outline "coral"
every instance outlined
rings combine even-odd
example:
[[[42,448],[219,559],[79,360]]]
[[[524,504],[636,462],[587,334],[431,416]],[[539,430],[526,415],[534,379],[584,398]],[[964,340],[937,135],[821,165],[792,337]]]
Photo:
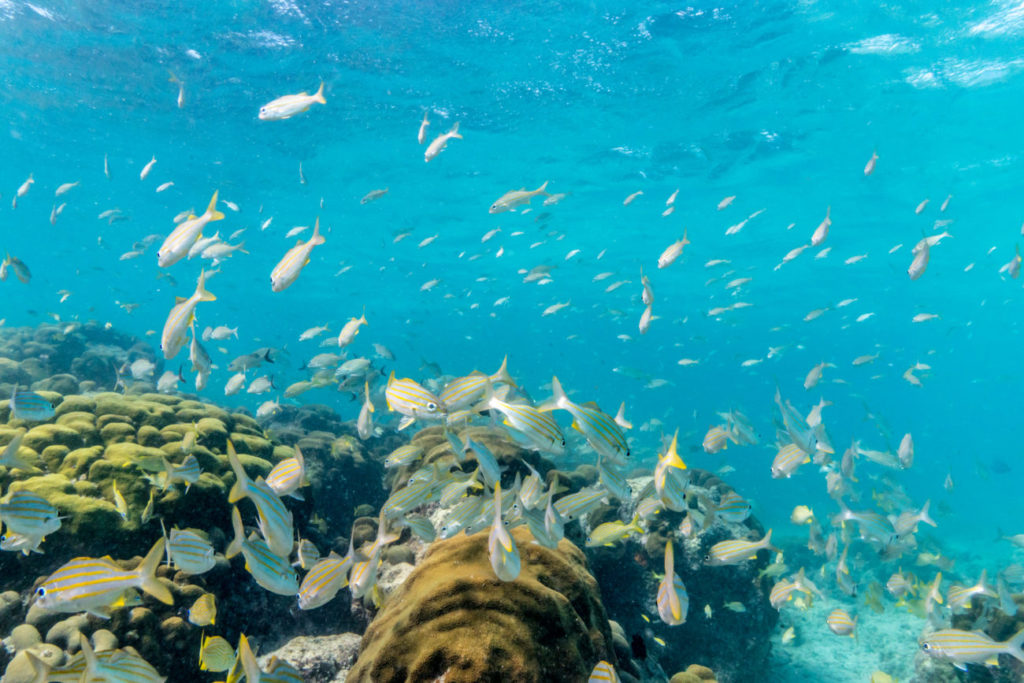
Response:
[[[583,553],[565,540],[553,551],[536,544],[526,527],[518,527],[511,532],[522,556],[522,572],[515,581],[505,583],[495,578],[487,555],[487,532],[459,536],[432,544],[425,556],[402,586],[388,599],[364,635],[359,658],[347,677],[351,683],[427,680],[446,674],[448,683],[493,680],[538,681],[585,680],[598,660],[616,661],[611,634],[597,583],[588,571]]]
[[[277,649],[259,657],[261,668],[266,669],[272,656],[290,663],[299,671],[306,683],[330,683],[336,680],[343,680],[346,673],[354,663],[361,639],[359,635],[354,633],[341,633],[336,635],[311,637],[301,636],[292,639]]]

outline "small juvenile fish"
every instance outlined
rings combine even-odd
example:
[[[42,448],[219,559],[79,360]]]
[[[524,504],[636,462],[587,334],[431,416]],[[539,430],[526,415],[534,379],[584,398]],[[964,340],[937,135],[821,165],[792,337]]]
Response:
[[[735,195],[724,197],[718,204],[717,207],[718,212],[723,210],[732,204],[736,197]]]
[[[424,144],[426,140],[426,130],[429,126],[430,122],[428,118],[429,111],[425,111],[420,125],[418,131],[418,137],[417,135],[418,144]]]
[[[351,317],[344,325],[339,333],[337,340],[337,345],[339,349],[343,349],[351,343],[359,332],[361,326],[369,324],[365,317],[365,312],[359,318]]]
[[[160,193],[165,191],[176,184],[172,181],[167,182],[163,183],[156,188],[155,192]]]
[[[878,158],[879,158],[876,150],[872,154],[872,155],[864,167],[863,172],[864,176],[870,176],[874,172]]]
[[[624,199],[623,204],[624,206],[628,206],[631,203],[638,197],[644,194],[643,191],[638,191],[631,194]]]
[[[815,247],[819,246],[827,238],[830,227],[832,223],[830,216],[830,206],[827,208],[826,215],[822,221],[812,234],[810,246]]]
[[[221,672],[228,671],[235,659],[235,650],[222,636],[203,637],[202,642],[199,659],[199,667],[201,671]]]
[[[919,215],[924,211],[928,204],[930,200],[929,199],[925,199],[916,206],[915,210],[915,214]]]
[[[428,146],[424,155],[425,162],[428,162],[435,158],[446,148],[447,142],[451,139],[463,139],[462,135],[458,132],[459,128],[459,122],[455,122],[451,129],[447,132],[437,136]]]
[[[69,191],[75,187],[79,185],[79,182],[74,182],[72,183],[66,183],[62,184],[56,189],[55,193],[55,197],[59,197]]]
[[[327,104],[324,95],[324,85],[322,81],[317,92],[311,95],[304,91],[298,94],[282,96],[262,106],[259,111],[258,118],[265,121],[284,120],[309,110],[314,103]]]
[[[149,174],[157,161],[154,155],[151,160],[144,166],[140,173],[140,180],[144,180]]]
[[[547,195],[546,188],[549,181],[545,181],[542,185],[535,190],[529,191],[524,188],[517,190],[508,191],[492,204],[489,209],[489,213],[494,214],[510,211],[514,211],[516,207],[526,204],[529,205],[532,198],[542,194]]]
[[[203,593],[193,604],[188,613],[188,621],[197,626],[203,627],[215,624],[216,616],[216,602],[214,594],[210,593]]]
[[[371,191],[361,198],[360,204],[366,204],[370,202],[374,201],[382,197],[389,192],[389,188],[384,188]]]

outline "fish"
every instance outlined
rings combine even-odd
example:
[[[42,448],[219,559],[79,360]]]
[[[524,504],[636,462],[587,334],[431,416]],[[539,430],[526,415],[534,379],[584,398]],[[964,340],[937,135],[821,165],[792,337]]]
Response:
[[[309,95],[306,91],[296,94],[279,97],[269,102],[261,107],[258,114],[259,120],[268,121],[284,120],[309,110],[314,103],[327,104],[324,95],[324,82],[321,82],[318,89],[313,95]]]
[[[87,638],[83,637],[79,642],[84,665],[80,681],[113,681],[131,683],[163,683],[166,679],[148,662],[133,652],[118,650],[95,653]]]
[[[574,418],[573,427],[582,433],[592,448],[601,455],[618,464],[623,464],[630,455],[630,447],[617,419],[607,415],[595,407],[580,405],[569,400],[557,378],[552,377],[552,397],[549,403],[555,407],[569,412]]]
[[[367,560],[354,563],[349,574],[349,582],[352,599],[359,599],[369,594],[375,588],[377,573],[380,562],[380,555],[386,546],[398,540],[400,534],[390,531],[387,526],[385,518],[381,516],[378,526],[377,536],[366,555]]]
[[[485,387],[485,397],[477,410],[492,410],[503,414],[505,426],[512,428],[511,436],[519,438],[528,448],[557,455],[565,452],[566,442],[559,426],[550,413],[528,404],[518,402],[510,403],[503,400],[507,392],[507,387],[502,387],[500,392],[496,392],[488,381]]]
[[[204,593],[193,603],[188,612],[188,621],[197,626],[203,627],[215,624],[216,618],[216,599],[214,594],[210,593]]]
[[[425,162],[429,162],[440,154],[445,149],[447,144],[450,139],[463,139],[463,137],[459,132],[459,122],[456,121],[448,132],[439,135],[430,143],[425,151],[424,158]]]
[[[290,496],[299,500],[305,500],[298,492],[299,488],[307,485],[305,463],[302,453],[298,446],[294,446],[295,455],[279,462],[272,468],[265,481],[272,491],[279,497]]]
[[[15,533],[31,544],[36,549],[45,536],[58,530],[62,525],[56,508],[40,495],[24,489],[11,492],[6,503],[0,503],[0,518],[7,527],[7,533]]]
[[[778,451],[772,463],[771,470],[773,478],[790,478],[800,466],[810,462],[811,458],[805,450],[795,443],[790,443],[782,446]]]
[[[851,617],[848,612],[841,608],[836,608],[829,613],[826,619],[826,623],[828,627],[834,634],[842,636],[853,635],[856,627],[856,619]]]
[[[682,511],[686,507],[685,490],[689,478],[685,473],[687,466],[677,453],[678,429],[664,454],[659,455],[654,474],[654,489],[661,504],[672,511]]]
[[[349,345],[354,339],[359,332],[361,326],[368,325],[364,312],[359,318],[351,317],[344,325],[339,333],[337,340],[337,346],[342,349]]]
[[[293,284],[303,269],[310,261],[310,255],[314,247],[322,244],[326,241],[319,231],[319,217],[317,217],[313,233],[309,240],[305,242],[300,241],[285,254],[272,271],[270,277],[272,291],[276,293],[282,292]]]
[[[364,401],[357,419],[357,434],[359,438],[365,440],[371,437],[374,431],[372,414],[376,411],[370,398],[370,393],[368,381],[364,381]]]
[[[777,553],[782,552],[771,544],[772,529],[770,529],[760,541],[751,541],[739,539],[727,540],[714,544],[704,558],[704,564],[711,566],[721,566],[737,564],[756,557],[757,552],[763,549],[767,549]]]
[[[15,384],[9,401],[10,413],[13,418],[33,422],[42,422],[51,419],[55,416],[55,410],[50,400],[35,392],[29,391],[19,391]],[[20,438],[11,455],[16,454],[20,444]]]
[[[863,170],[864,176],[870,176],[874,171],[876,167],[876,163],[879,157],[876,150],[874,151],[865,166]]]
[[[28,284],[32,278],[31,273],[28,267],[22,260],[7,253],[4,259],[0,265],[0,281],[6,281],[8,276],[8,272],[12,270],[19,281],[24,284]]]
[[[525,189],[525,187],[507,192],[494,202],[489,209],[489,214],[495,214],[510,211],[515,211],[515,208],[524,204],[529,205],[531,199],[539,195],[551,196],[545,191],[549,181],[546,181],[535,190],[530,191]]]
[[[79,557],[71,560],[46,578],[33,594],[32,604],[47,613],[75,613],[85,611],[104,619],[109,618],[109,609],[128,589],[138,588],[165,604],[173,604],[173,598],[169,590],[156,576],[156,571],[164,555],[165,541],[161,536],[152,547],[138,567],[133,570],[123,570],[108,557],[101,558]]]
[[[658,268],[663,269],[675,262],[683,252],[684,247],[690,243],[687,237],[687,231],[684,229],[684,236],[678,241],[673,243],[666,247],[658,259]]]
[[[987,584],[987,571],[983,569],[978,581],[974,586],[966,587],[955,584],[951,586],[947,595],[947,602],[954,612],[962,611],[971,609],[974,596],[984,596],[992,598],[999,598],[998,594]]]
[[[321,559],[319,550],[313,542],[308,539],[304,539],[300,538],[296,545],[295,555],[296,559],[291,565],[308,571],[312,567]]]
[[[232,506],[232,525],[235,536],[225,551],[225,558],[230,559],[241,553],[245,559],[245,568],[259,585],[266,590],[279,595],[290,596],[298,594],[299,585],[295,571],[289,563],[287,558],[291,550],[291,534],[288,540],[288,550],[282,555],[271,550],[270,546],[253,532],[246,540],[238,508]]]
[[[927,268],[930,254],[930,246],[926,238],[920,242],[921,249],[916,252],[907,272],[911,280],[917,280],[923,275]]]
[[[790,521],[795,524],[800,525],[812,523],[814,519],[813,511],[807,505],[797,505],[793,510],[790,517]]]
[[[671,538],[666,543],[664,559],[665,574],[659,585],[656,601],[659,615],[662,621],[671,626],[682,625],[686,620],[689,603],[688,594],[681,580],[674,572],[674,554]]]
[[[164,458],[162,460],[164,470],[162,474],[160,485],[161,490],[165,490],[176,483],[181,482],[186,484],[186,493],[191,485],[197,482],[201,475],[202,471],[197,458],[193,455],[189,454],[184,459],[180,465],[174,465]]]
[[[226,216],[216,209],[219,191],[215,191],[205,212],[199,216],[190,215],[188,219],[179,224],[166,239],[158,251],[158,265],[163,268],[172,266],[187,256],[191,248],[200,237],[203,230],[211,222],[222,220]]]
[[[966,631],[955,629],[942,629],[923,636],[920,641],[921,649],[929,655],[938,659],[950,661],[958,670],[967,671],[967,663],[983,663],[989,666],[999,666],[998,655],[1008,654],[1024,663],[1024,654],[1021,649],[1024,644],[1024,628],[1004,642],[996,641],[981,631]]]
[[[229,462],[237,480],[229,492],[228,501],[232,504],[244,497],[248,498],[256,505],[260,532],[272,552],[279,557],[289,557],[293,546],[293,525],[292,514],[284,505],[280,498],[260,476],[254,481],[249,478],[242,467],[232,442],[228,440],[227,448]]]
[[[112,485],[112,496],[113,496],[116,508],[123,521],[128,521],[129,515],[129,509],[126,501],[118,488],[116,479]]]
[[[728,427],[717,425],[711,427],[705,435],[702,441],[702,447],[706,454],[713,454],[718,452],[723,449],[727,449],[731,436]]]
[[[216,297],[205,288],[206,272],[201,271],[195,292],[188,299],[177,297],[175,306],[171,310],[165,323],[161,338],[161,348],[165,359],[169,360],[175,357],[184,345],[187,331],[192,325],[195,318],[195,312],[197,305],[201,302],[215,301]]]
[[[752,509],[751,503],[734,492],[727,490],[721,494],[718,503],[713,506],[714,515],[730,523],[742,523],[750,516]]]
[[[389,192],[389,188],[384,188],[371,191],[361,198],[360,204],[366,204],[376,200],[382,197]]]
[[[324,605],[331,601],[341,589],[347,586],[349,581],[348,574],[353,565],[355,556],[350,539],[350,546],[348,554],[343,558],[332,551],[327,558],[322,558],[308,571],[299,588],[298,595],[298,607],[302,610],[315,609]]]
[[[446,385],[439,396],[440,400],[447,412],[452,412],[478,404],[486,391],[486,386],[488,382],[492,384],[499,383],[515,386],[515,382],[509,374],[507,368],[507,356],[505,356],[499,369],[494,373],[490,375],[478,372],[453,380]]]
[[[494,519],[488,539],[488,552],[491,566],[498,578],[504,582],[514,581],[519,575],[521,567],[520,556],[514,540],[508,531],[502,518],[502,498],[500,480],[495,483],[494,496]]]
[[[152,169],[157,162],[155,155],[154,155],[149,162],[146,163],[140,172],[139,176],[140,180],[144,180],[150,173]]]
[[[224,392],[226,396],[234,395],[240,392],[245,385],[247,379],[243,371],[232,376],[225,385]]]
[[[423,455],[423,451],[422,447],[412,444],[406,444],[396,449],[385,458],[384,465],[386,469],[411,465]]]
[[[830,206],[828,206],[825,217],[817,227],[812,235],[810,243],[810,247],[816,247],[823,243],[827,237],[832,223],[830,216]]]
[[[429,126],[430,122],[428,118],[429,111],[425,111],[420,126],[419,126],[417,138],[418,144],[424,144],[426,140],[426,130]]]
[[[385,398],[389,411],[398,412],[411,420],[420,419],[434,419],[443,417],[445,410],[440,398],[436,396],[414,380],[409,378],[395,379],[395,374],[392,370],[385,391]]]
[[[603,488],[591,487],[582,489],[576,493],[561,498],[554,502],[553,507],[562,518],[567,521],[578,519],[601,504],[608,502],[608,493]]]
[[[609,662],[602,660],[594,668],[588,678],[587,683],[620,683],[620,679],[614,666]]]
[[[205,633],[202,638],[199,659],[199,667],[200,671],[220,672],[229,671],[235,658],[235,650],[222,636],[205,637]]]
[[[167,543],[168,554],[176,569],[187,575],[199,575],[209,571],[215,566],[214,550],[209,541],[197,532],[188,529],[182,530],[172,528]]]
[[[639,516],[635,515],[632,521],[628,523],[617,520],[604,523],[593,529],[587,537],[586,542],[586,547],[612,546],[628,538],[633,534],[644,534],[644,529],[638,524]]]

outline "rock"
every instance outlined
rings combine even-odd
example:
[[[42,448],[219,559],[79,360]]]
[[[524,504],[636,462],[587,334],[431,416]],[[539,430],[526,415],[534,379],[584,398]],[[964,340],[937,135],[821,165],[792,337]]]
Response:
[[[700,683],[703,681],[715,681],[717,680],[713,671],[706,667],[696,664],[692,664],[684,671],[678,672],[671,677],[669,683]]]
[[[82,631],[88,627],[88,617],[85,613],[74,615],[56,623],[46,632],[45,642],[59,645],[69,652],[77,651],[79,647],[79,640],[82,635]]]
[[[117,637],[111,631],[104,629],[99,629],[93,633],[91,638],[95,652],[104,651],[117,649],[119,642]]]
[[[9,641],[15,651],[20,651],[34,646],[42,642],[42,638],[38,630],[33,626],[29,624],[20,624],[12,630],[9,637]]]
[[[10,628],[12,623],[20,614],[21,606],[21,599],[19,593],[11,590],[0,593],[0,633],[7,632]]]
[[[265,669],[271,657],[276,657],[288,662],[298,670],[306,683],[326,683],[338,680],[338,676],[346,674],[356,659],[361,639],[359,635],[354,633],[342,633],[336,635],[311,637],[301,636],[291,639],[279,648],[259,658],[260,667]]]
[[[598,660],[617,661],[597,582],[589,573],[582,552],[566,540],[554,551],[535,544],[528,529],[520,526],[512,531],[521,555],[522,569],[516,581],[502,582],[492,573],[487,552],[487,532],[459,536],[432,544],[420,564],[383,607],[364,635],[360,655],[347,680],[354,682],[393,683],[409,680],[430,680],[447,673],[446,683],[459,683],[486,680],[534,681],[585,680]]]

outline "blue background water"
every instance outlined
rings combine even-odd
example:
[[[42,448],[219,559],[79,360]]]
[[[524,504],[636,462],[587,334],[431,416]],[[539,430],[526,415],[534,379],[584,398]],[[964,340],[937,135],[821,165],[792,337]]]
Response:
[[[249,255],[238,254],[209,285],[219,301],[199,307],[200,325],[238,325],[242,340],[227,342],[206,396],[221,401],[226,359],[264,345],[287,346],[292,370],[277,378],[281,387],[300,378],[300,361],[319,350],[297,336],[311,325],[338,325],[365,308],[370,323],[350,350],[367,355],[374,340],[395,350],[398,374],[424,378],[423,358],[456,375],[495,368],[508,352],[511,370],[536,395],[555,372],[579,400],[597,400],[610,411],[623,399],[636,425],[655,417],[695,447],[719,410],[737,407],[753,418],[768,443],[774,384],[804,412],[823,395],[836,403],[823,414],[838,451],[854,437],[880,450],[912,431],[919,455],[914,469],[899,476],[917,501],[945,499],[959,515],[942,517],[938,535],[986,553],[996,528],[1021,517],[1018,403],[1021,284],[998,275],[1020,237],[1021,127],[1024,9],[1014,2],[899,3],[775,2],[722,4],[269,2],[67,3],[0,1],[0,114],[7,130],[0,137],[0,246],[25,260],[36,276],[28,287],[11,280],[2,286],[5,324],[32,324],[48,313],[109,322],[139,335],[161,327],[175,295],[189,295],[200,267],[198,259],[171,267],[177,288],[157,278],[155,246],[140,260],[118,261],[144,235],[168,232],[176,212],[205,206],[213,189],[242,208],[215,227],[225,236],[242,227]],[[759,516],[779,527],[797,502],[829,510],[821,477],[807,470],[788,481],[769,480],[770,449],[732,447],[722,456],[683,454],[696,467],[735,466],[729,480],[757,503]],[[330,232],[297,283],[281,295],[270,292],[268,273],[289,245],[283,234],[318,217]],[[489,216],[487,207],[507,190],[544,182],[570,196],[551,208]],[[283,94],[314,89],[322,78],[328,103],[286,122],[259,122],[258,107]],[[926,276],[909,281],[910,247],[941,218],[955,237],[934,248]],[[431,110],[430,140],[458,119],[464,137],[427,165],[415,135],[424,110]],[[805,241],[831,205],[830,256],[817,260],[813,249],[774,272],[782,256]],[[647,336],[638,335],[640,266],[651,275],[658,317]],[[681,262],[658,272],[655,259],[686,228],[691,241]],[[80,180],[55,227],[47,222],[56,185]],[[301,398],[330,403],[354,419],[359,404],[325,390]],[[633,431],[637,455],[649,464],[661,433]],[[836,363],[818,388],[805,393],[802,378],[820,360]],[[549,285],[525,284],[519,269],[556,265]],[[900,375],[918,360],[933,366],[915,388]],[[855,296],[858,302],[805,323],[805,314]],[[9,200],[30,172],[37,183],[14,211]],[[755,306],[709,319],[705,312],[739,299]],[[889,444],[865,415],[865,405],[893,428]],[[770,346],[786,346],[785,354],[747,369],[740,362],[765,356]],[[117,206],[132,218],[109,226],[96,215]],[[179,110],[168,69],[185,81],[186,105]],[[766,210],[733,237],[724,230],[760,208]],[[754,278],[733,297],[723,284],[734,277]],[[385,186],[390,194],[364,207],[358,198]],[[874,365],[851,367],[854,356],[880,352]],[[663,219],[666,197],[679,188],[676,211]],[[861,171],[874,149],[881,158],[868,179]],[[572,307],[542,318],[545,307],[568,299]],[[939,313],[942,319],[912,325],[917,312]],[[159,161],[144,182],[138,173],[153,154]],[[948,471],[957,484],[951,497],[941,487]],[[632,282],[610,294],[604,287],[621,278]],[[646,193],[626,208],[621,200],[638,189]],[[738,198],[722,213],[715,206],[728,194]],[[496,226],[503,231],[485,245],[479,238]],[[649,378],[669,380],[662,388],[644,389]],[[443,282],[427,293],[419,285],[435,277]],[[142,304],[130,316],[115,301]],[[716,257],[732,265],[704,269]],[[706,285],[728,267],[734,275]],[[114,178],[102,175],[106,153]],[[74,292],[60,305],[58,289]],[[996,458],[1010,470],[991,471]]]

